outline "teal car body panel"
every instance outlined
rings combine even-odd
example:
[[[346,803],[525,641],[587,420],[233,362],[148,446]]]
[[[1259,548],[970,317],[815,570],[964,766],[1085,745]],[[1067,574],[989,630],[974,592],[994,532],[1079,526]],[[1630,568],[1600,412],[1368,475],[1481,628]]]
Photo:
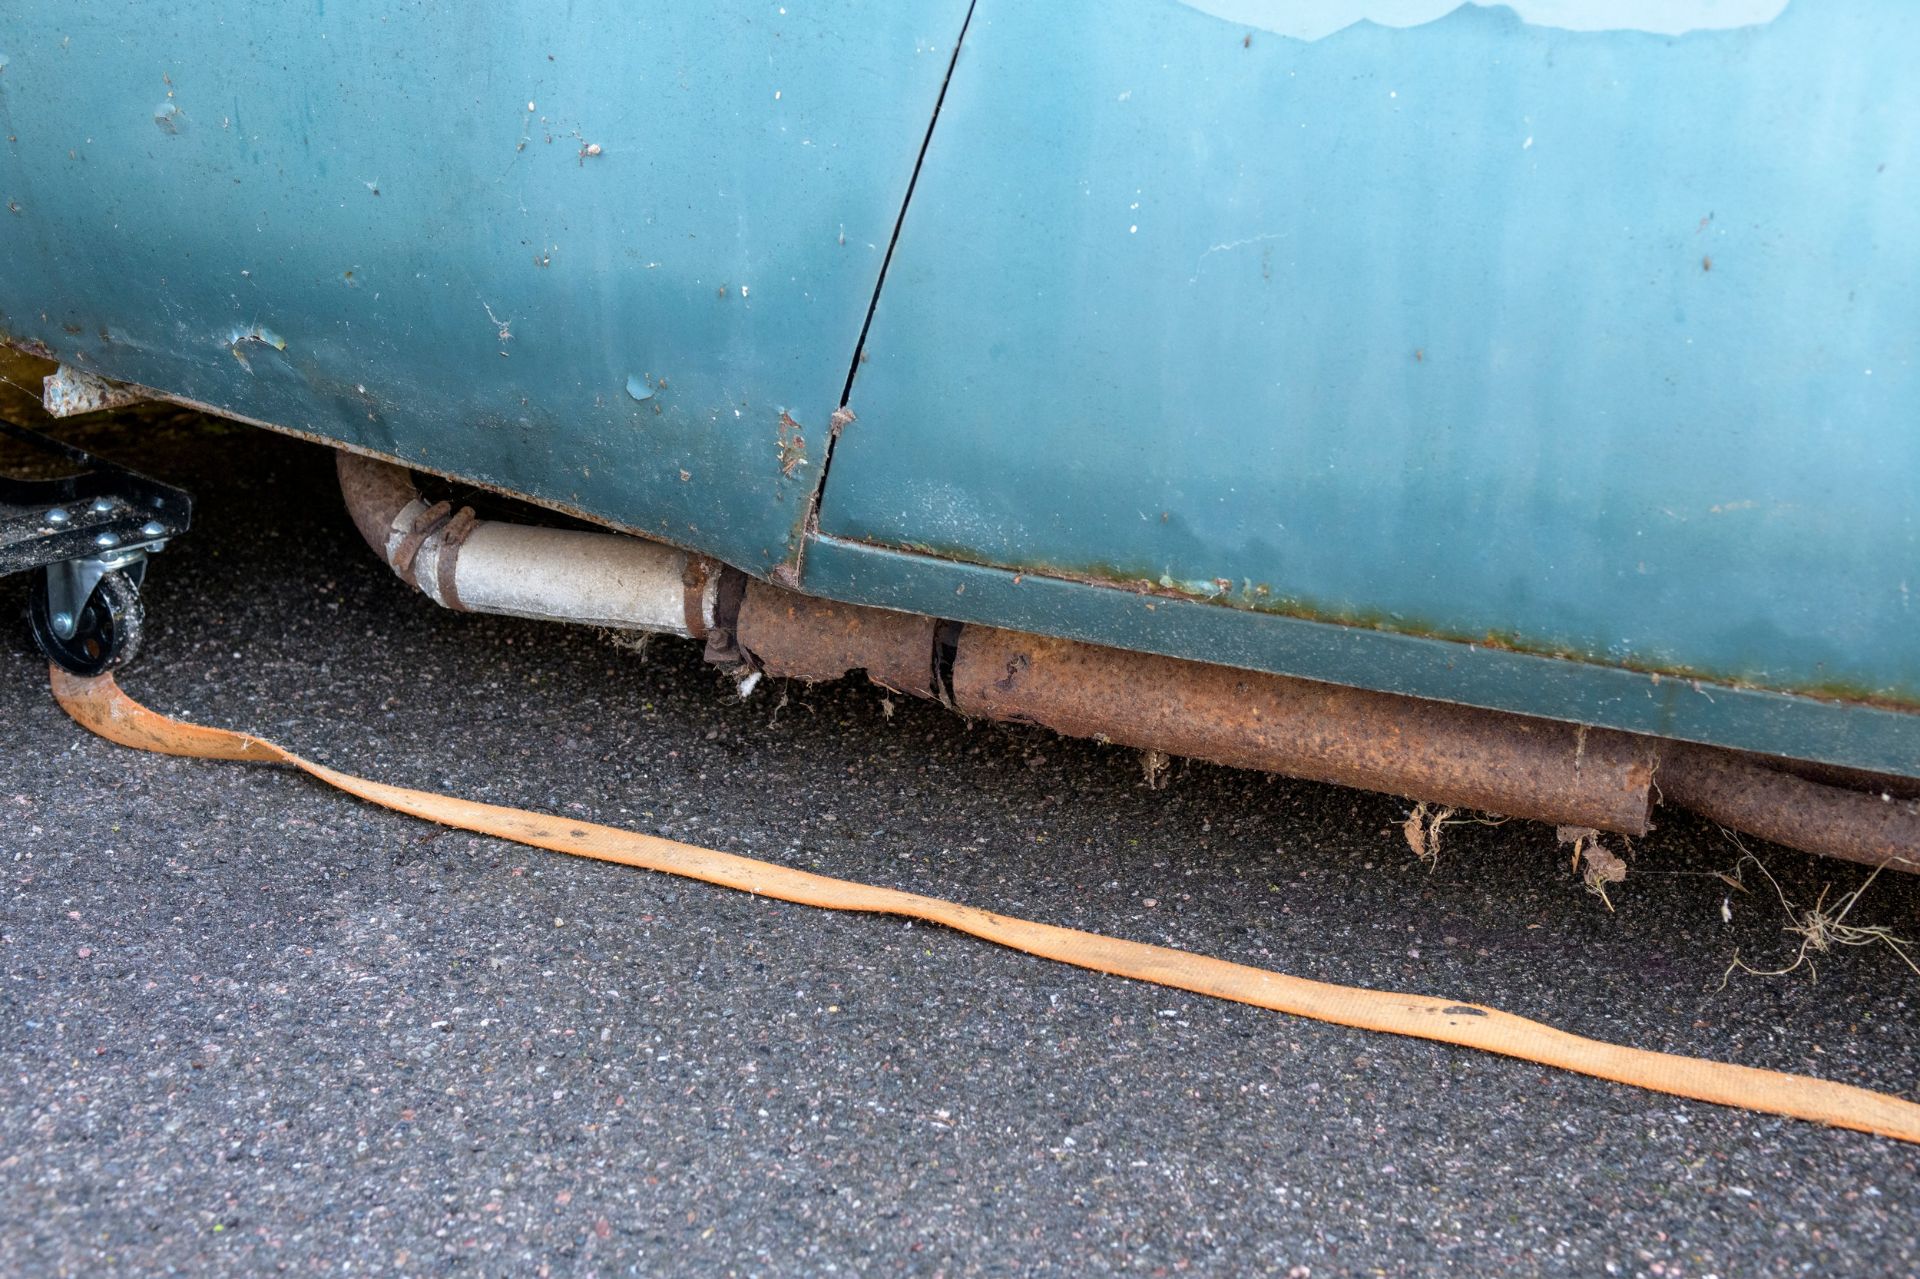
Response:
[[[496,5],[171,3],[83,6],[19,0],[0,11],[0,195],[15,212],[0,221],[0,330],[102,375],[150,386],[238,415],[374,450],[704,549],[754,572],[788,559],[818,477],[822,448],[965,13],[964,0],[812,0],[804,4]]]
[[[0,332],[86,370],[585,514],[835,598],[1446,700],[1920,776],[1920,429],[1920,10],[1894,0],[1516,0],[1512,8],[1429,0],[835,3],[381,9],[355,0],[289,9],[222,3],[106,9],[24,4],[0,13]]]
[[[979,1],[876,311],[850,402],[860,417],[837,447],[819,528],[832,536],[1027,571],[1148,585],[1217,603],[1763,688],[1920,703],[1920,78],[1920,6],[1797,0],[1769,23],[1677,35],[1557,29],[1472,4],[1405,30],[1362,22],[1316,41],[1290,39],[1181,6]]]

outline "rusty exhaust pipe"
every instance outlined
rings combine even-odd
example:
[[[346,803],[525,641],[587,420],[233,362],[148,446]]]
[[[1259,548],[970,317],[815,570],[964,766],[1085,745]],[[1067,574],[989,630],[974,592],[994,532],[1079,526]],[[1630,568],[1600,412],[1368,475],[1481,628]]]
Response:
[[[756,667],[773,676],[819,682],[835,680],[854,670],[864,671],[873,682],[891,690],[921,697],[934,697],[937,620],[925,616],[840,603],[749,580],[737,619],[738,646]]]
[[[953,697],[962,713],[1041,725],[1062,733],[1456,806],[1636,835],[1649,829],[1655,755],[1652,742],[1629,734],[971,625],[961,634],[953,674]]]
[[[769,674],[819,682],[861,670],[889,689],[943,701],[968,716],[1043,726],[1063,734],[1552,823],[1639,835],[1648,831],[1654,798],[1787,847],[1873,866],[1920,873],[1920,782],[1860,772],[1147,654],[822,600],[756,582],[748,582],[738,616],[741,653],[734,654]]]
[[[972,625],[959,628],[951,665],[951,704],[964,715],[1040,725],[1075,736],[1503,814],[1637,835],[1649,829],[1655,743],[1627,734]],[[824,682],[858,669],[895,691],[945,700],[939,649],[942,624],[931,618],[824,601],[751,581],[737,620],[742,655],[769,674]]]
[[[1878,793],[1825,784],[1781,771],[1734,752],[1682,743],[1665,743],[1656,778],[1661,799],[1727,826],[1791,848],[1873,866],[1920,873],[1920,802],[1887,790]]]

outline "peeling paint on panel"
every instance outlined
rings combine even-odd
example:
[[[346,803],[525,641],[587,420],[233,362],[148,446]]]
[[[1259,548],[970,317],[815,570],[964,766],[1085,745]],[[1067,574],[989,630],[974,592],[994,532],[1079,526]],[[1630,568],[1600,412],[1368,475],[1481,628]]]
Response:
[[[1476,5],[1456,0],[1273,0],[1179,0],[1196,10],[1265,32],[1299,40],[1316,41],[1362,22],[1403,29],[1434,22],[1463,7],[1509,8],[1525,24],[1574,31],[1628,31],[1674,36],[1697,30],[1724,30],[1770,23],[1785,9],[1789,0],[1511,0],[1505,5]],[[1251,48],[1250,36],[1242,44]]]
[[[272,330],[257,324],[233,331],[229,336],[227,345],[234,358],[251,373],[252,367],[248,352],[249,348],[266,347],[279,352],[286,352],[287,342]]]
[[[808,462],[805,453],[805,440],[799,423],[786,411],[781,411],[777,431],[778,455],[782,476],[791,477]]]
[[[43,379],[42,407],[53,417],[62,418],[122,407],[138,402],[142,397],[138,391],[119,386],[85,372],[62,365]]]

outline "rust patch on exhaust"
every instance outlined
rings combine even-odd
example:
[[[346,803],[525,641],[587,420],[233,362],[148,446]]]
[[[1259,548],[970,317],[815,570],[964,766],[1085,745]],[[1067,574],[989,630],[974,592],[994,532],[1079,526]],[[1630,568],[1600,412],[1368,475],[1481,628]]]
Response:
[[[410,585],[418,585],[413,570],[414,561],[425,540],[452,519],[451,503],[440,501],[420,512],[393,553],[391,560],[395,573]]]
[[[952,678],[955,699],[962,714],[1035,723],[1062,733],[1452,805],[1638,835],[1649,829],[1655,750],[1653,741],[1623,733],[971,625],[961,635]]]
[[[696,641],[704,641],[708,633],[705,605],[705,594],[709,580],[718,567],[714,561],[700,556],[688,555],[682,575],[683,595],[683,616],[688,636]]]
[[[723,563],[716,566],[717,579],[714,589],[714,603],[711,622],[707,630],[704,658],[707,662],[727,667],[736,667],[746,659],[738,642],[737,629],[749,578],[739,570]]]
[[[470,611],[460,600],[457,589],[456,570],[460,549],[480,522],[471,506],[463,506],[446,525],[435,564],[439,601],[443,606],[456,611]]]
[[[768,674],[817,682],[835,680],[854,670],[864,670],[872,681],[894,691],[932,698],[936,620],[923,616],[847,604],[797,594],[749,580],[738,620],[738,645]]]

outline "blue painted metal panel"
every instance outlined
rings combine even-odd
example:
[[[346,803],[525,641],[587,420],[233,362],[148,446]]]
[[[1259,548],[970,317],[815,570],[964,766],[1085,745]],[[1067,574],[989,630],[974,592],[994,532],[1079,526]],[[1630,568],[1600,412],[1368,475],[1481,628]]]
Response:
[[[0,20],[0,330],[95,371],[208,403],[228,412],[364,446],[681,541],[761,571],[785,557],[816,482],[822,445],[966,7],[963,0],[812,0],[802,3],[508,5],[203,2],[87,5],[11,0]]]
[[[1776,689],[1920,705],[1920,127],[1920,7],[1901,0],[1795,0],[1766,23],[1678,35],[1528,25],[1510,9],[1468,6],[1404,29],[1362,23],[1308,42],[1250,24],[1263,16],[1369,7],[1211,0],[1240,24],[1167,0],[1119,5],[979,0],[868,337],[819,522],[829,536],[1091,581],[1145,580],[1232,608],[1280,612]],[[870,571],[862,583],[808,581],[875,599],[889,590]],[[1112,617],[1104,642],[1143,642]],[[1604,10],[1572,1],[1526,9]]]

